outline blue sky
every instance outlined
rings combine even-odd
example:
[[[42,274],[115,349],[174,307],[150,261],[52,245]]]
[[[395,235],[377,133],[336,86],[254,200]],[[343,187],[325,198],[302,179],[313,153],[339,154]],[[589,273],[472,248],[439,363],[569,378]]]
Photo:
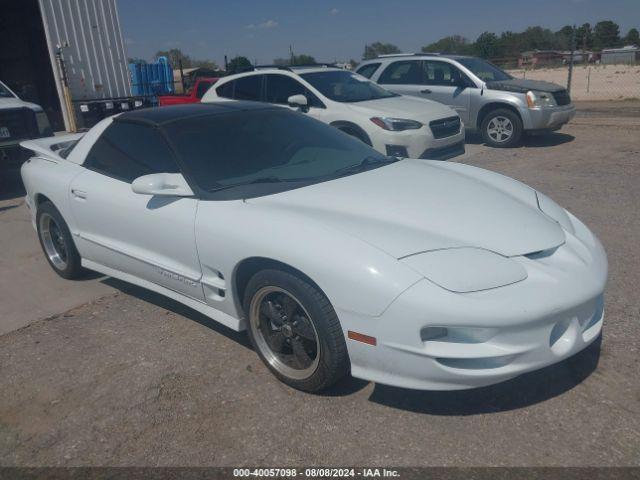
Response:
[[[175,47],[196,58],[211,59],[222,65],[224,56],[243,55],[260,63],[271,63],[274,58],[288,56],[290,43],[296,53],[312,54],[318,61],[360,59],[365,44],[379,41],[395,43],[404,51],[419,51],[420,47],[447,35],[460,34],[472,40],[484,31],[502,32],[506,30],[519,31],[529,26],[539,25],[556,30],[567,24],[595,23],[600,20],[611,19],[619,24],[623,35],[632,27],[640,28],[640,0],[471,0],[335,0],[331,1],[279,0],[117,0],[128,56],[150,59],[156,51]]]

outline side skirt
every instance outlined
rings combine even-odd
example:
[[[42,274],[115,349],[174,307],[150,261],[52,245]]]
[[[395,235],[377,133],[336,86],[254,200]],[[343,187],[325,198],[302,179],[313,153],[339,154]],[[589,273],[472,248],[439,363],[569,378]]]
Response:
[[[96,271],[103,274],[141,287],[158,293],[179,302],[199,312],[229,328],[235,331],[242,331],[246,328],[243,320],[238,319],[216,309],[202,302],[186,296],[167,288],[118,270],[113,269],[89,260],[82,259],[81,265],[90,270]]]

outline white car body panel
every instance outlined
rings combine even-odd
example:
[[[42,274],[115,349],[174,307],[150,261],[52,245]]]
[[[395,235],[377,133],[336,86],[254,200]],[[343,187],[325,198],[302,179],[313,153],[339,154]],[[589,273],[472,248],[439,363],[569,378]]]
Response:
[[[239,267],[248,259],[265,258],[296,268],[317,284],[334,306],[344,332],[355,331],[377,338],[376,346],[347,339],[352,374],[360,378],[408,388],[435,389],[464,389],[495,383],[562,360],[578,352],[598,338],[604,319],[603,292],[607,277],[607,259],[599,240],[577,218],[529,187],[499,174],[461,164],[419,160],[405,160],[366,172],[271,195],[242,200],[216,201],[182,197],[157,197],[133,193],[131,185],[84,168],[81,163],[95,140],[112,120],[108,118],[82,137],[67,159],[61,158],[51,140],[23,143],[37,154],[21,168],[33,219],[38,205],[45,197],[55,204],[69,227],[86,267],[169,296],[237,331],[246,328],[236,284]],[[483,251],[459,256],[448,253],[457,249]],[[57,137],[60,143],[79,139],[75,136]],[[447,333],[436,338],[428,335],[439,328]]]

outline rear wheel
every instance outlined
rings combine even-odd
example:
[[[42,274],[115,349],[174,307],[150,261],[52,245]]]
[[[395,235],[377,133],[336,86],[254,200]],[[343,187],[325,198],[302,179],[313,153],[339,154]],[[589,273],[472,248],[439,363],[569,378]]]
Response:
[[[481,131],[483,139],[487,145],[499,148],[507,148],[516,146],[520,141],[523,129],[522,122],[519,116],[510,110],[506,109],[497,109],[488,113],[483,120],[481,127]]]
[[[254,275],[249,282],[244,296],[244,308],[248,318],[248,331],[251,342],[258,355],[275,376],[285,383],[297,389],[310,392],[316,392],[329,387],[345,375],[349,369],[349,363],[344,336],[335,311],[326,297],[320,290],[309,282],[288,272],[277,270],[264,270]]]
[[[66,279],[74,279],[79,278],[86,272],[81,266],[81,258],[76,248],[67,225],[59,212],[51,202],[46,201],[38,206],[36,219],[38,235],[42,249],[48,262],[57,274]]]

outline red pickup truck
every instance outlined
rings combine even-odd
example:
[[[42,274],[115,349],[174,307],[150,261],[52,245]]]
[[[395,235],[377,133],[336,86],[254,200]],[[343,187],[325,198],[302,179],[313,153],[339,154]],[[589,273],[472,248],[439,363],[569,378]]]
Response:
[[[159,96],[159,105],[161,106],[183,104],[199,103],[206,92],[218,79],[217,77],[204,77],[200,78],[197,78],[194,85],[189,94],[183,95],[171,95]]]

